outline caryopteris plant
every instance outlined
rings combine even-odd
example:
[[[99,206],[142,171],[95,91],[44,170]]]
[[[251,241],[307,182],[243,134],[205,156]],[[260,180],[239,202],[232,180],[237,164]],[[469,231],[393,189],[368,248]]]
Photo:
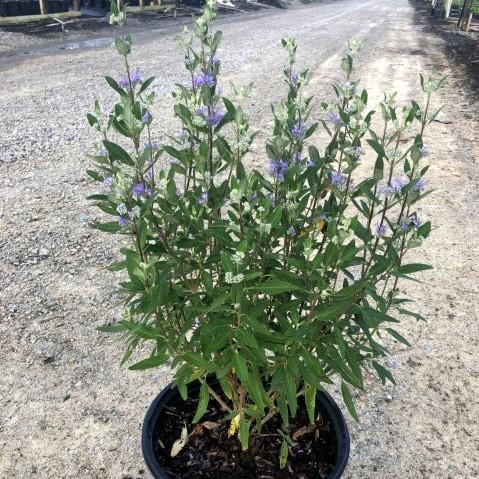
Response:
[[[109,268],[114,271],[126,270],[119,287],[126,307],[123,320],[102,330],[123,334],[127,344],[123,363],[129,360],[139,343],[151,343],[151,354],[129,367],[135,371],[170,364],[175,372],[175,384],[184,399],[189,382],[201,382],[199,406],[193,422],[200,421],[210,401],[217,401],[224,411],[231,435],[237,434],[245,450],[249,440],[272,416],[281,415],[284,435],[281,463],[284,467],[289,446],[288,423],[297,413],[298,397],[303,395],[311,423],[316,420],[315,393],[339,377],[344,401],[353,417],[357,417],[350,388],[363,388],[362,368],[373,367],[383,382],[394,379],[376,359],[387,354],[380,341],[387,335],[407,345],[408,341],[394,329],[400,315],[420,316],[403,308],[408,300],[399,296],[398,281],[430,266],[405,262],[409,249],[419,246],[431,231],[431,223],[419,220],[415,206],[426,194],[423,134],[438,113],[431,114],[431,95],[443,81],[421,79],[426,99],[424,108],[414,101],[407,107],[398,108],[394,95],[385,97],[378,129],[373,128],[373,112],[368,110],[368,95],[352,77],[354,56],[361,45],[352,41],[341,65],[346,78],[334,86],[335,101],[321,104],[320,115],[315,123],[312,99],[303,95],[311,73],[297,70],[295,40],[282,40],[288,58],[284,73],[287,97],[273,108],[274,130],[266,145],[265,172],[248,169],[245,158],[254,136],[241,101],[250,89],[234,89],[234,99],[223,97],[219,85],[220,60],[217,55],[222,33],[212,30],[215,8],[210,2],[180,37],[189,84],[177,85],[174,110],[181,132],[159,148],[150,140],[155,121],[150,110],[155,95],[149,89],[153,79],[144,80],[139,72],[129,67],[130,37],[116,39],[116,48],[123,60],[126,72],[119,79],[105,78],[119,97],[106,121],[101,119],[99,104],[87,119],[101,133],[101,145],[92,156],[97,168],[87,173],[100,184],[103,191],[90,197],[113,221],[93,225],[96,229],[124,236],[130,243],[119,250],[123,259]],[[322,149],[310,143],[312,135],[321,128],[328,139]],[[171,158],[168,169],[158,168],[160,158]],[[369,149],[371,162],[362,159]]]

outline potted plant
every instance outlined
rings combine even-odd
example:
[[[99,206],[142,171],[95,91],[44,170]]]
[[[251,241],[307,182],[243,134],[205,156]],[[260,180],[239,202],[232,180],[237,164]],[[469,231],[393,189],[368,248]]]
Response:
[[[150,354],[133,362],[129,369],[142,370],[168,364],[174,371],[174,382],[155,399],[145,419],[142,444],[146,462],[155,477],[340,477],[348,460],[349,438],[343,416],[325,389],[337,378],[347,410],[357,419],[351,388],[363,388],[363,368],[374,369],[382,382],[395,380],[379,359],[389,352],[383,342],[387,338],[409,345],[395,327],[402,315],[423,319],[405,307],[408,300],[399,294],[398,281],[430,266],[405,261],[410,249],[420,246],[430,233],[431,223],[419,219],[415,206],[426,194],[423,133],[439,112],[431,113],[431,96],[444,80],[420,79],[427,103],[398,108],[394,94],[383,99],[378,127],[373,127],[374,112],[368,110],[368,95],[353,78],[353,61],[361,43],[352,41],[341,63],[345,81],[334,84],[334,101],[322,104],[317,123],[313,121],[312,98],[303,95],[311,72],[297,70],[295,40],[282,40],[288,58],[284,71],[286,98],[273,108],[274,126],[261,170],[247,168],[245,157],[255,136],[243,103],[251,87],[233,88],[231,98],[222,95],[219,83],[220,61],[217,54],[222,34],[211,27],[216,12],[211,1],[180,37],[189,83],[177,85],[174,110],[181,131],[159,147],[151,141],[155,122],[150,109],[156,95],[150,89],[153,77],[146,79],[129,65],[131,37],[118,38],[115,43],[126,71],[119,79],[105,77],[119,99],[105,120],[97,101],[88,122],[101,134],[101,142],[92,157],[97,167],[87,173],[103,190],[89,198],[114,221],[93,224],[99,230],[124,236],[121,260],[108,269],[127,272],[119,287],[124,300],[124,320],[99,329],[124,335],[127,348],[121,364],[132,360],[139,345],[151,345]],[[172,159],[166,170],[158,167],[161,158]],[[125,17],[116,9],[111,19],[123,22]],[[326,137],[323,149],[312,144]],[[363,159],[367,149],[371,152],[370,162]]]

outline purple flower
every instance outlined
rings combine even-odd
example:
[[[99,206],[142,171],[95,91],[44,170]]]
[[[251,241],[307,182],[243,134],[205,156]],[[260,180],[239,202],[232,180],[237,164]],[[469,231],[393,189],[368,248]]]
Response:
[[[412,226],[416,229],[418,229],[421,225],[422,223],[418,217],[416,212],[415,212],[410,216]]]
[[[103,182],[102,183],[104,187],[110,188],[113,184],[113,179],[110,175],[109,177],[104,178]]]
[[[312,168],[316,166],[316,165],[315,161],[310,158],[307,162],[307,166],[308,168]]]
[[[141,123],[145,125],[148,124],[150,124],[152,120],[152,118],[151,114],[147,111],[142,115],[141,119]]]
[[[392,179],[391,183],[387,185],[383,185],[380,189],[380,193],[384,194],[384,196],[389,197],[393,196],[396,194],[400,194],[402,189],[405,185],[406,184],[405,180],[404,180],[400,178],[395,178],[393,179]]]
[[[132,84],[134,84],[134,85],[143,83],[143,77],[138,68],[136,70],[132,72],[130,77],[131,79]]]
[[[128,75],[121,75],[118,80],[117,84],[121,87],[119,88],[128,89],[130,84]]]
[[[420,192],[424,191],[427,187],[427,181],[422,177],[417,180],[413,189],[413,191]]]
[[[124,216],[120,216],[118,223],[121,227],[125,227],[129,224],[129,220],[125,217]]]
[[[207,192],[203,192],[200,196],[199,200],[198,200],[201,205],[206,205],[208,200],[208,194]]]
[[[153,142],[154,143],[145,142],[143,145],[143,147],[145,150],[149,148],[151,148],[152,151],[157,151],[159,149],[158,144]]]
[[[324,221],[327,220],[327,216],[326,213],[320,213],[319,218]]]
[[[330,122],[338,126],[338,125],[342,125],[343,123],[338,113],[333,111],[330,111],[326,113],[323,118],[324,121]]]
[[[147,194],[147,191],[145,185],[142,183],[136,183],[133,187],[132,192],[132,196],[136,199]]]
[[[301,121],[300,121],[292,128],[291,132],[293,137],[297,139],[302,139],[304,136],[306,132],[306,128],[305,124]]]
[[[297,72],[295,71],[291,71],[290,78],[291,82],[296,85],[297,84],[299,80],[299,76]]]
[[[402,220],[400,224],[400,226],[403,231],[407,231],[411,225],[414,229],[418,229],[420,227],[422,223],[418,217],[416,212],[414,212],[414,213],[409,216],[411,217]]]
[[[215,85],[216,81],[213,75],[209,74],[197,74],[193,76],[193,84],[195,88],[201,87],[202,86],[206,86],[211,87]]]
[[[299,164],[301,161],[301,152],[297,152],[293,154],[293,159],[296,164]]]
[[[208,108],[207,106],[203,106],[198,108],[195,112],[197,116],[201,116],[205,122],[209,126],[215,126],[219,124],[223,118],[225,114],[212,106]]]
[[[331,181],[332,185],[336,186],[336,187],[340,188],[346,185],[347,181],[347,176],[342,174],[339,172],[332,172],[330,176]]]
[[[98,152],[98,156],[105,157],[107,156],[107,151],[105,147],[101,147]]]
[[[253,194],[249,196],[249,201],[252,202],[256,201],[257,199],[257,195],[258,194],[254,193]]]
[[[376,234],[379,236],[385,236],[387,232],[387,227],[385,224],[381,223],[376,228]]]
[[[269,168],[269,172],[273,177],[274,178],[282,182],[284,179],[285,174],[288,167],[287,162],[282,159],[278,159],[280,160],[270,160]]]

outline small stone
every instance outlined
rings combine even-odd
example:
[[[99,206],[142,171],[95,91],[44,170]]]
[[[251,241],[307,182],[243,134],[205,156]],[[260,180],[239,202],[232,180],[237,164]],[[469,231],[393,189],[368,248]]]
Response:
[[[40,248],[39,253],[40,256],[43,257],[48,257],[50,252],[49,251],[48,249],[44,248]]]

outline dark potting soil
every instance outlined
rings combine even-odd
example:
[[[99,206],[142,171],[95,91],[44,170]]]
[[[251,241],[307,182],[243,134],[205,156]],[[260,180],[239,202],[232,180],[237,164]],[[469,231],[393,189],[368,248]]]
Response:
[[[238,437],[228,437],[229,421],[224,420],[225,414],[214,400],[210,400],[208,409],[199,424],[192,425],[191,421],[196,411],[198,399],[190,397],[186,402],[179,399],[177,403],[167,405],[161,418],[161,430],[155,430],[155,452],[162,467],[172,478],[259,479],[292,479],[327,478],[334,468],[336,452],[334,447],[330,423],[318,410],[316,424],[310,425],[303,398],[298,398],[298,410],[296,418],[292,419],[288,431],[295,444],[291,449],[286,467],[282,471],[279,467],[279,452],[283,437],[277,432],[281,427],[281,419],[278,414],[264,425],[259,435],[250,435],[249,449],[242,452]],[[189,436],[186,445],[176,457],[171,457],[170,453],[173,443],[178,439],[186,423]]]

